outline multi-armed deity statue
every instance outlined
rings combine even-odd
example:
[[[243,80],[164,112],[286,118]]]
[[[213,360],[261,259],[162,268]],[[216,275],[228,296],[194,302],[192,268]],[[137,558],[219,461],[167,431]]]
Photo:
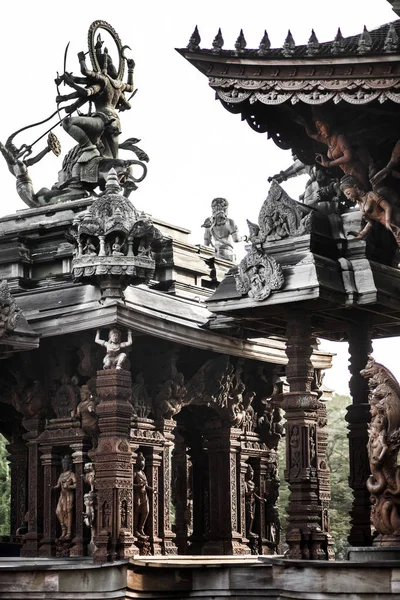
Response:
[[[129,46],[123,46],[118,34],[108,23],[98,20],[90,26],[88,36],[88,52],[92,68],[87,65],[84,51],[78,54],[80,75],[76,76],[66,70],[67,49],[64,64],[64,72],[54,80],[57,86],[56,109],[49,117],[37,123],[23,127],[11,134],[4,145],[0,143],[0,150],[16,180],[17,191],[22,200],[31,207],[89,196],[97,188],[104,189],[107,174],[112,167],[117,171],[120,184],[126,197],[137,188],[137,184],[146,177],[148,155],[135,145],[139,140],[132,137],[120,143],[121,125],[118,113],[132,108],[126,94],[134,95],[133,73],[135,64],[133,59],[124,55]],[[43,158],[51,151],[58,157],[61,152],[60,142],[52,131],[59,124],[78,143],[64,157],[57,181],[50,189],[44,188],[35,193],[28,169]],[[57,117],[57,122],[50,127],[46,147],[32,158],[33,146],[43,138],[43,134],[30,144],[24,143],[18,147],[15,142],[16,137],[31,128],[50,122]],[[106,31],[115,43],[116,65],[111,54],[103,45],[100,30]],[[135,158],[124,159],[119,156],[120,149],[134,152]],[[68,94],[60,94],[59,87],[62,83],[73,90]],[[124,80],[125,66],[129,69],[126,81]],[[78,110],[87,106],[87,111],[84,115]],[[137,176],[133,170],[135,164],[140,170]],[[92,113],[92,103],[95,109]]]

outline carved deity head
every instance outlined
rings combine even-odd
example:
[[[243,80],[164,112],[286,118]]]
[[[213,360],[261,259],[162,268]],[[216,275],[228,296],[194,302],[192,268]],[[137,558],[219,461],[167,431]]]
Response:
[[[145,467],[145,460],[144,456],[142,452],[138,452],[137,454],[136,463],[136,468],[139,470],[143,470]]]
[[[340,188],[346,197],[348,199],[353,202],[356,202],[360,195],[360,191],[358,187],[358,181],[354,177],[350,175],[346,175],[341,179],[340,184]]]
[[[246,475],[246,480],[253,480],[254,475],[254,471],[251,465],[249,464],[248,463]]]
[[[71,469],[72,465],[72,460],[70,455],[66,455],[62,458],[61,463],[63,472],[65,472]]]
[[[121,339],[121,335],[119,330],[116,328],[112,328],[109,333],[109,342],[115,343],[119,343]]]
[[[224,224],[226,222],[227,218],[228,201],[223,198],[214,198],[211,203],[213,219],[214,223],[218,225]]]
[[[331,130],[329,124],[325,121],[318,120],[314,122],[319,135],[321,137],[325,139],[329,138],[331,134]]]

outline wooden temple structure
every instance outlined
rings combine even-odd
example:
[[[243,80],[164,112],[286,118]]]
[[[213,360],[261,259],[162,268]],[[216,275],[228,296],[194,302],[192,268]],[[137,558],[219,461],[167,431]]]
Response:
[[[199,32],[196,28],[186,49],[178,51],[207,77],[209,84],[223,108],[240,117],[255,131],[268,135],[280,149],[291,149],[296,160],[292,168],[274,176],[268,196],[260,212],[258,224],[249,223],[251,245],[240,265],[229,273],[207,303],[214,316],[210,323],[211,330],[229,332],[239,328],[250,336],[286,336],[289,362],[286,371],[290,389],[283,401],[287,423],[287,478],[291,489],[288,538],[290,557],[308,558],[313,547],[311,531],[324,531],[321,512],[316,501],[318,481],[324,470],[309,448],[319,447],[314,438],[320,420],[310,360],[314,336],[349,342],[352,404],[348,412],[351,475],[349,482],[354,494],[350,540],[351,545],[367,546],[372,543],[369,491],[365,485],[370,471],[367,449],[369,412],[368,383],[360,374],[368,359],[373,337],[399,336],[400,331],[399,218],[399,164],[398,154],[400,130],[400,20],[344,39],[339,28],[334,41],[321,43],[313,30],[307,45],[297,46],[290,31],[282,48],[271,48],[266,31],[258,49],[248,49],[242,30],[232,50],[224,49],[221,30],[217,34],[210,49],[201,49]],[[300,171],[311,173],[302,205],[291,201],[278,182]]]
[[[57,182],[50,188],[35,192],[27,169],[49,151],[59,152],[58,139],[50,136],[39,158],[30,159],[30,148],[15,145],[15,132],[0,149],[28,208],[0,219],[0,275],[1,433],[7,438],[11,473],[11,532],[1,545],[2,553],[28,560],[37,558],[87,567],[114,563],[118,591],[92,597],[125,597],[125,584],[131,597],[184,598],[207,594],[242,597],[249,584],[254,597],[334,598],[324,584],[335,576],[329,521],[330,482],[327,461],[327,418],[321,373],[331,365],[331,356],[318,350],[318,337],[349,342],[352,405],[348,408],[350,483],[354,496],[349,544],[363,548],[373,546],[370,494],[374,499],[373,524],[390,511],[390,522],[373,542],[388,549],[398,545],[397,495],[390,486],[380,495],[385,463],[395,455],[394,417],[385,403],[397,384],[369,359],[374,338],[400,335],[400,20],[346,39],[339,30],[334,41],[320,43],[313,31],[308,44],[297,47],[290,31],[281,49],[271,48],[266,31],[258,49],[248,49],[241,31],[233,50],[226,50],[219,30],[210,49],[203,49],[197,27],[181,54],[205,75],[221,106],[273,140],[279,148],[293,150],[294,164],[272,178],[257,224],[250,223],[246,256],[235,265],[231,243],[237,233],[224,199],[213,199],[213,216],[205,222],[206,238],[215,248],[190,243],[187,229],[153,219],[128,198],[147,174],[147,156],[132,139],[120,141],[118,109],[130,107],[124,92],[133,92],[133,60],[127,58],[117,33],[107,22],[95,21],[89,29],[90,71],[83,52],[78,55],[82,78],[66,73],[59,78],[75,91],[56,100],[67,112],[62,125],[77,144],[64,158]],[[279,487],[277,448],[281,438],[286,445],[286,478],[290,487],[286,558],[273,558],[280,552]],[[311,176],[300,201],[290,198],[279,183],[302,171]],[[115,41],[118,60],[113,63],[98,34],[104,28]],[[347,570],[337,585],[337,593],[359,594]],[[92,93],[96,112],[72,117]],[[221,567],[221,574],[208,579],[195,571],[208,565]],[[383,585],[394,594],[400,576],[394,568]],[[139,555],[131,564],[127,583],[121,583],[120,564]],[[235,573],[234,558],[217,565],[210,556],[239,556],[241,568]],[[292,581],[285,571],[299,565],[303,576]],[[264,568],[248,582],[246,568]],[[121,158],[120,150],[134,152],[135,159]],[[321,577],[315,579],[314,561],[319,561]],[[380,404],[370,401],[378,387]],[[102,576],[93,570],[88,581]],[[78,584],[68,580],[71,593]]]

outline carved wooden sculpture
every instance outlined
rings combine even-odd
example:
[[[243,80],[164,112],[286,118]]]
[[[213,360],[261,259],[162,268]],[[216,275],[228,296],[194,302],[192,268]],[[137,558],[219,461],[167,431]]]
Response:
[[[76,478],[74,473],[72,470],[72,463],[70,455],[65,455],[62,460],[62,465],[63,471],[59,477],[56,485],[54,489],[60,489],[60,494],[56,510],[56,514],[61,527],[61,534],[60,539],[71,539],[72,535],[71,531],[72,527],[73,508],[74,504],[76,484]]]
[[[371,495],[372,506],[371,513],[371,521],[378,534],[375,543],[381,545],[398,545],[400,541],[400,467],[397,463],[397,459],[400,448],[400,387],[398,381],[387,368],[370,358],[366,366],[360,373],[369,380],[370,392],[369,396],[371,419],[369,430],[368,452],[371,474],[367,481],[367,488]]]

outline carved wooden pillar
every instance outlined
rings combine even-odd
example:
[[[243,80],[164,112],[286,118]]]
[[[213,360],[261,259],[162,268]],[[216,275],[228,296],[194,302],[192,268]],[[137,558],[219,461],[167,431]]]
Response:
[[[11,491],[10,524],[10,532],[11,536],[15,536],[18,529],[24,526],[27,507],[27,449],[26,444],[23,440],[19,440],[12,443],[7,446],[7,450],[9,453],[8,460],[10,464]]]
[[[298,559],[328,559],[326,550],[327,534],[322,531],[322,509],[318,502],[318,485],[316,464],[317,424],[317,412],[319,407],[318,394],[312,391],[314,372],[311,360],[313,342],[310,317],[305,311],[293,309],[288,312],[286,353],[288,357],[288,363],[286,369],[290,392],[284,394],[282,406],[286,412],[286,429],[287,459],[285,477],[289,484],[290,494],[288,510],[288,521],[287,542],[289,546],[289,558]]]
[[[122,559],[134,554],[132,514],[133,507],[132,496],[132,453],[130,445],[130,435],[132,408],[130,401],[131,393],[131,376],[128,371],[111,369],[97,372],[96,388],[100,401],[96,410],[98,417],[99,436],[97,449],[91,453],[94,457],[96,476],[97,506],[97,524],[95,540],[96,550],[93,557],[96,562],[104,562],[108,560]],[[126,514],[128,519],[127,524],[120,514]]]
[[[209,530],[205,536],[207,540],[202,552],[204,554],[243,554],[248,553],[248,547],[242,540],[242,536],[238,530],[240,526],[238,480],[239,458],[240,443],[239,438],[242,432],[241,430],[222,424],[219,418],[207,423],[204,431],[206,452],[208,456],[209,472],[209,503],[210,509]]]
[[[30,557],[35,557],[39,556],[39,542],[42,538],[43,524],[43,470],[40,462],[39,447],[37,439],[43,428],[43,420],[36,418],[24,419],[22,423],[27,432],[23,437],[27,441],[28,453],[28,463],[29,467],[28,476],[28,532],[23,538],[23,545],[21,549],[21,556]]]
[[[191,431],[188,437],[189,447],[189,455],[192,468],[193,523],[193,531],[189,539],[190,544],[187,553],[194,555],[201,554],[205,541],[205,534],[209,529],[209,515],[210,511],[209,504],[208,458],[204,450],[200,433],[196,431]]]
[[[172,451],[174,444],[174,436],[172,432],[176,426],[176,422],[172,420],[163,419],[161,424],[157,427],[161,432],[165,440],[163,447],[162,456],[160,487],[160,530],[159,534],[162,539],[162,554],[177,554],[177,548],[174,541],[176,536],[171,530],[170,516],[171,494],[171,467]]]
[[[239,487],[238,494],[239,504],[238,519],[239,521],[238,526],[238,530],[241,535],[243,543],[248,544],[250,540],[247,539],[246,534],[246,496],[245,498],[246,477],[248,466],[247,459],[248,461],[248,455],[240,453],[239,474]],[[256,486],[258,484],[255,482]]]
[[[256,515],[258,515],[255,523],[256,527],[254,528],[259,536],[259,553],[264,555],[273,554],[273,550],[268,546],[266,516],[266,503],[264,502],[268,489],[267,477],[268,465],[268,457],[265,455],[260,455],[251,461],[254,469],[254,480],[258,494],[264,501],[258,501],[256,505],[257,507]]]
[[[75,444],[71,444],[72,458],[76,479],[75,502],[75,525],[74,529],[75,535],[72,541],[73,545],[70,551],[70,556],[85,556],[87,553],[87,545],[90,540],[90,533],[89,528],[85,526],[83,517],[84,509],[84,466],[87,461],[87,446],[80,442]]]
[[[349,347],[350,361],[349,370],[351,374],[349,385],[353,403],[349,406],[346,418],[349,430],[348,436],[349,440],[350,470],[349,484],[353,492],[353,505],[350,513],[351,519],[351,528],[348,540],[352,546],[368,546],[372,544],[372,540],[370,520],[370,505],[369,494],[366,484],[370,471],[367,449],[368,435],[368,424],[370,420],[368,397],[368,381],[360,375],[360,371],[366,366],[368,356],[372,351],[371,332],[367,321],[352,325],[349,329]]]
[[[317,432],[316,459],[318,486],[318,493],[319,503],[322,509],[322,529],[327,535],[327,546],[326,550],[328,559],[334,559],[332,547],[334,542],[330,534],[329,507],[331,498],[330,475],[327,462],[327,448],[328,442],[327,419],[327,411],[325,402],[320,399],[317,414]]]
[[[44,474],[43,479],[43,537],[40,542],[39,555],[42,557],[50,557],[56,555],[56,514],[57,496],[53,488],[56,484],[57,480],[57,466],[59,463],[59,457],[54,451],[53,446],[41,446],[40,450],[42,454],[41,459]]]
[[[191,512],[190,503],[191,487],[189,479],[190,475],[190,466],[186,442],[182,432],[176,429],[174,447],[172,459],[172,480],[173,484],[171,494],[175,509],[175,521],[176,543],[179,555],[186,554],[188,544],[188,540],[191,517],[190,519]]]
[[[160,480],[160,474],[162,462],[162,457],[159,453],[159,448],[150,448],[146,454],[146,475],[148,480],[148,484],[153,490],[153,492],[149,494],[149,512],[148,521],[144,530],[149,532],[152,549],[152,554],[162,554],[162,541],[160,529],[160,519],[159,514],[163,507],[162,502],[160,504],[160,487],[161,489]]]

